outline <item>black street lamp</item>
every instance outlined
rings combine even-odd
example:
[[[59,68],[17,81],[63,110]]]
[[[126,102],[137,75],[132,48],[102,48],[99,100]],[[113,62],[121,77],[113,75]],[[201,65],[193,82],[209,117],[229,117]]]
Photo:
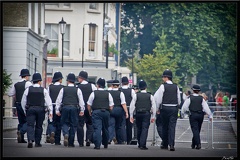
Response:
[[[66,27],[66,23],[63,19],[63,16],[62,19],[59,23],[60,29],[61,35],[62,33],[62,68],[63,66],[63,60],[64,48],[63,50],[64,42],[64,36]]]
[[[82,43],[82,67],[83,69],[83,65],[84,53],[84,26],[87,25],[92,26],[96,26],[96,24],[94,23],[86,23],[88,24],[84,24],[83,27],[83,33],[82,38],[83,36]]]

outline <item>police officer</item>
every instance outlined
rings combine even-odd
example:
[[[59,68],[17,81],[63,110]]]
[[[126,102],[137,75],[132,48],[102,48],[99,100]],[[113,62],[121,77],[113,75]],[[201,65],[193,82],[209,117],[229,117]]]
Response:
[[[159,89],[156,92],[154,96],[155,98],[157,108],[161,105],[160,109],[156,109],[158,110],[157,114],[161,114],[162,118],[162,144],[160,148],[163,149],[168,149],[168,144],[170,147],[170,151],[175,151],[174,144],[175,146],[175,132],[176,124],[178,116],[178,106],[181,102],[180,97],[180,92],[178,86],[172,82],[172,72],[168,69],[163,72],[162,77],[164,83],[160,85]]]
[[[49,112],[49,118],[52,118],[53,111],[52,102],[48,92],[45,88],[41,87],[41,83],[42,79],[40,73],[34,73],[32,78],[33,84],[33,85],[26,89],[24,92],[21,102],[22,108],[25,114],[26,114],[27,126],[28,147],[28,148],[32,148],[33,146],[33,142],[35,142],[35,147],[42,147],[41,143],[40,145],[43,130],[42,126],[45,118],[45,107],[46,105]]]
[[[84,131],[83,126],[84,128],[84,123],[86,123],[86,146],[90,146],[90,144],[92,141],[93,129],[92,122],[92,118],[89,114],[88,110],[86,109],[85,108],[84,115],[85,116],[79,116],[79,121],[77,129],[77,136],[78,142],[80,147],[83,147]],[[89,97],[92,92],[92,91],[97,90],[96,86],[93,84],[89,83],[86,81],[88,77],[88,73],[85,71],[81,71],[79,74],[78,79],[79,83],[75,85],[77,86],[76,87],[80,88],[82,92],[85,105],[86,108],[87,106],[87,101]]]
[[[193,134],[191,148],[194,149],[201,149],[201,142],[200,137],[201,127],[203,122],[204,116],[204,112],[208,114],[211,121],[212,119],[212,114],[207,103],[202,96],[198,94],[201,91],[200,86],[196,85],[193,85],[192,89],[194,93],[187,99],[185,101],[183,105],[181,110],[182,112],[183,113],[187,111],[189,111],[190,115],[189,118],[191,129]]]
[[[21,78],[22,78],[20,82],[15,83],[8,94],[10,96],[15,96],[15,105],[17,110],[18,120],[19,123],[17,129],[18,127],[17,135],[17,139],[18,143],[27,143],[24,139],[24,135],[26,132],[27,126],[26,121],[26,117],[23,110],[22,111],[21,101],[23,94],[26,88],[27,88],[33,84],[29,81],[29,75],[30,77],[29,70],[27,69],[22,69],[20,73]]]
[[[129,81],[127,77],[125,76],[123,77],[122,78],[122,87],[120,88],[121,90],[124,94],[126,102],[128,113],[129,114],[130,114],[129,112],[129,108],[132,98],[135,94],[135,91],[131,88],[129,88]],[[132,128],[133,124],[130,121],[130,115],[126,120],[125,114],[123,117],[123,122],[122,126],[124,139],[126,139],[127,144],[131,144],[130,143],[132,139]]]
[[[130,120],[132,124],[134,122],[133,113],[135,109],[136,111],[136,119],[137,131],[138,147],[142,150],[147,150],[146,143],[148,135],[148,131],[150,124],[150,120],[152,124],[153,123],[155,119],[156,113],[156,107],[155,103],[154,98],[151,94],[146,91],[147,87],[147,85],[145,81],[141,80],[139,83],[139,89],[142,91],[135,94],[137,95],[134,95],[132,100],[130,104]],[[150,112],[150,111],[152,111],[152,116]]]
[[[47,134],[47,143],[48,141],[52,144],[55,143],[55,145],[61,145],[60,141],[61,139],[61,124],[60,122],[61,116],[57,116],[55,112],[55,104],[53,104],[53,118],[52,119],[48,119],[48,124],[47,131],[46,136]],[[53,84],[49,85],[48,90],[49,93],[52,101],[52,103],[55,103],[60,90],[65,86],[62,85],[62,81],[63,77],[61,72],[58,71],[54,73],[53,80]]]
[[[118,80],[115,80],[112,82],[113,88],[111,91],[108,92],[112,95],[114,103],[114,107],[111,112],[110,115],[109,132],[109,142],[113,139],[114,135],[114,131],[116,135],[117,144],[123,144],[123,138],[122,125],[123,117],[125,118],[124,121],[128,118],[128,111],[126,105],[124,93],[119,90],[119,86],[120,84]]]
[[[94,127],[93,140],[95,146],[94,149],[100,149],[101,142],[104,146],[104,148],[108,148],[108,144],[109,134],[108,130],[109,124],[110,115],[109,111],[113,108],[114,102],[113,104],[113,99],[111,95],[108,91],[104,90],[105,86],[105,81],[103,78],[99,78],[97,81],[97,90],[96,90],[91,93],[87,103],[88,105],[88,110],[91,117],[92,115],[93,127]]]
[[[78,121],[78,116],[83,116],[84,114],[84,110],[85,110],[83,97],[82,92],[79,88],[75,87],[75,76],[73,73],[69,73],[67,77],[67,86],[65,86],[61,89],[59,93],[56,101],[56,105],[55,110],[56,108],[56,114],[61,117],[61,122],[62,130],[64,138],[64,146],[73,147],[75,147],[74,142],[75,134],[77,129]],[[60,111],[60,105],[61,107],[61,114]]]
[[[113,84],[112,86],[113,80],[108,80],[107,83],[107,90],[109,91],[113,89]]]

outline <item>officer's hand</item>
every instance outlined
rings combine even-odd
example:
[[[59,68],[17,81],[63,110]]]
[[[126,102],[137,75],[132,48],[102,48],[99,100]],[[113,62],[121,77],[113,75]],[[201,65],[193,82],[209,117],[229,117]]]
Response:
[[[61,116],[60,112],[58,111],[56,111],[56,115]]]
[[[89,115],[92,116],[92,112],[90,111],[89,110]]]
[[[79,114],[79,116],[83,116],[84,114],[84,112],[82,110]]]
[[[160,114],[160,113],[159,109],[156,113],[159,114]]]
[[[128,112],[126,112],[126,119],[129,117]]]
[[[155,119],[153,117],[151,120],[151,123],[154,123]]]
[[[113,106],[110,106],[110,110],[114,109],[113,108]]]
[[[130,122],[133,123],[134,123],[134,118],[130,118]]]
[[[212,121],[212,118],[209,118],[210,121]]]
[[[49,114],[49,119],[50,119],[54,116],[52,114]]]

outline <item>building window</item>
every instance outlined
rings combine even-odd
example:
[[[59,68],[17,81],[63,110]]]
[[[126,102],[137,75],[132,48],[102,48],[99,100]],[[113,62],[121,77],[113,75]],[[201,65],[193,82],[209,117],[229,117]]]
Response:
[[[89,25],[89,57],[93,58],[95,57],[96,47],[96,25]]]
[[[70,41],[70,26],[68,23],[66,26],[64,37],[64,47],[63,45],[64,49],[64,56],[69,56]]]
[[[90,3],[89,5],[89,9],[98,10],[98,4],[96,3]]]
[[[48,8],[59,8],[59,3],[45,3],[45,7]]]
[[[63,8],[70,8],[70,3],[63,3]]]
[[[59,34],[58,36],[59,30],[59,25],[57,24],[47,24],[45,25],[45,29],[46,35],[49,37],[47,38],[51,41],[48,43],[48,47],[47,51],[48,53],[52,51],[53,49],[58,50],[58,42]]]

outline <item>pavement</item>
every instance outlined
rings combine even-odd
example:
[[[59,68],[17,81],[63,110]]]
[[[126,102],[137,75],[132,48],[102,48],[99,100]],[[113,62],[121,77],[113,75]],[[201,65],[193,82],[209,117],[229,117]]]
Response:
[[[89,147],[79,147],[75,136],[75,148],[64,147],[63,145],[59,146],[53,145],[55,144],[44,143],[45,139],[42,139],[42,147],[38,148],[27,148],[27,143],[23,144],[17,143],[16,134],[16,129],[7,129],[3,131],[3,153],[2,157],[60,157],[126,157],[171,157],[175,158],[184,157],[190,157],[194,158],[209,157],[219,159],[237,159],[237,148],[236,144],[228,143],[228,141],[232,142],[236,142],[236,138],[233,130],[230,123],[224,123],[221,121],[215,124],[220,124],[213,127],[214,131],[214,141],[218,142],[219,141],[224,142],[225,139],[227,143],[224,144],[214,144],[214,148],[209,140],[212,140],[211,133],[211,127],[207,121],[205,121],[202,127],[201,137],[202,143],[202,149],[198,150],[190,148],[191,142],[192,134],[189,128],[189,122],[186,118],[182,120],[178,120],[176,129],[175,146],[176,151],[163,150],[159,148],[160,141],[156,132],[156,143],[152,144],[154,131],[153,128],[153,124],[150,125],[147,144],[148,150],[141,150],[135,145],[117,145],[113,144],[109,145],[107,149],[104,149],[102,145],[100,150],[95,150],[93,144]]]

